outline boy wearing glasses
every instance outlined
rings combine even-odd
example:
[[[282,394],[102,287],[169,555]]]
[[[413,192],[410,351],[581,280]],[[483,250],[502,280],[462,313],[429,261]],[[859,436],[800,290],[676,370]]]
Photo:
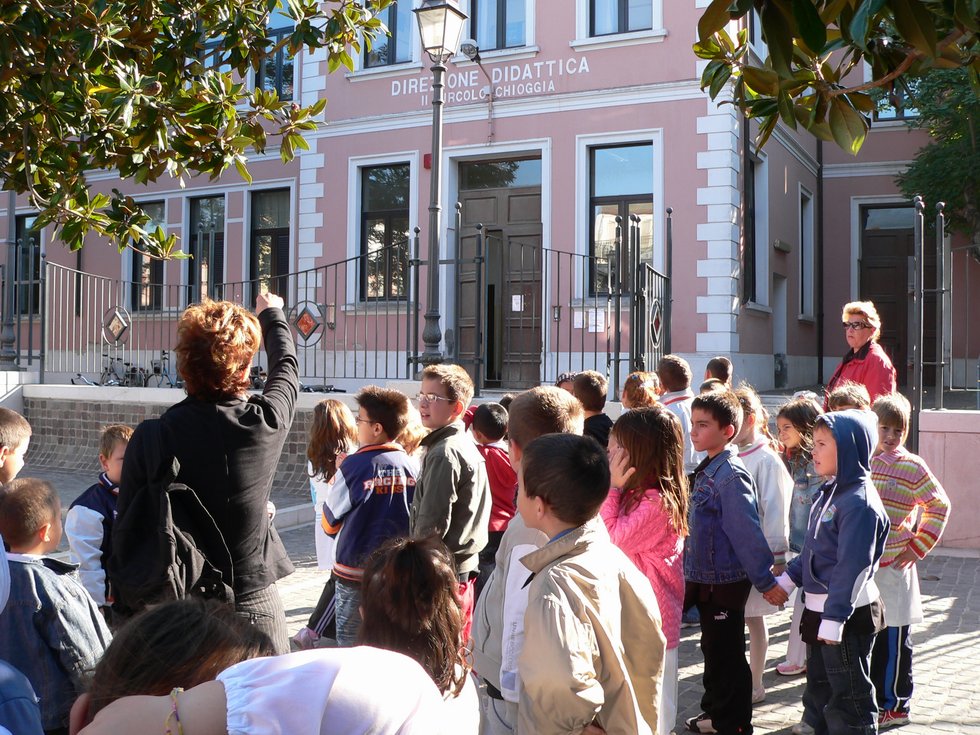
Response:
[[[336,579],[335,608],[337,645],[344,647],[355,645],[361,621],[359,610],[364,563],[371,553],[391,538],[405,535],[409,529],[409,512],[419,472],[418,463],[395,440],[407,426],[409,418],[409,399],[399,391],[368,385],[358,393],[355,399],[359,406],[356,419],[359,449],[342,462],[328,491],[323,510],[323,525],[327,534],[336,538],[336,559],[332,574]]]
[[[470,436],[466,435],[462,417],[472,399],[474,387],[469,374],[461,366],[440,364],[427,367],[422,373],[420,394],[416,395],[423,425],[431,432],[421,441],[425,452],[411,507],[409,530],[412,536],[439,535],[452,553],[456,563],[464,621],[463,640],[469,639],[474,601],[474,585],[478,572],[479,553],[487,543],[491,503],[491,497],[484,459]]]

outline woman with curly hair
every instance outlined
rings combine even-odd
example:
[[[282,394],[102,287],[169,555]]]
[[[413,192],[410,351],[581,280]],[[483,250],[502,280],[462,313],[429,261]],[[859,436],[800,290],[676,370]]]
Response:
[[[188,397],[165,412],[159,419],[147,419],[136,428],[126,452],[120,487],[117,526],[139,529],[142,518],[126,518],[127,514],[147,514],[144,527],[147,535],[157,534],[155,497],[160,495],[159,480],[162,470],[180,463],[175,481],[192,489],[223,538],[193,539],[199,549],[225,545],[230,562],[210,559],[234,594],[236,611],[269,636],[278,654],[289,651],[284,610],[274,583],[294,570],[270,518],[268,506],[275,470],[293,418],[298,389],[298,364],[281,297],[264,293],[257,298],[256,316],[238,304],[206,300],[185,310],[178,323],[177,364]],[[268,377],[263,393],[249,395],[249,370],[263,338],[268,359]],[[145,551],[137,532],[114,538],[114,551],[122,560]],[[124,613],[137,611],[147,600],[117,599],[117,607]]]

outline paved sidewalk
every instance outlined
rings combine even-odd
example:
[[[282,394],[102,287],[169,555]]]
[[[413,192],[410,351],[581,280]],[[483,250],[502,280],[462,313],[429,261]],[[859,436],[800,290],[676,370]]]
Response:
[[[913,704],[913,724],[890,731],[904,735],[946,734],[953,735],[980,735],[980,559],[936,555],[918,565],[926,620],[914,628],[916,689]],[[769,618],[770,628],[769,670],[765,676],[767,700],[756,707],[754,722],[757,735],[789,735],[791,726],[800,720],[804,677],[786,679],[773,671],[785,653],[789,624],[789,610]],[[325,577],[316,567],[312,524],[283,533],[282,538],[298,571],[278,583],[286,611],[290,635],[304,625],[319,596]],[[684,629],[680,648],[680,695],[678,735],[684,731],[682,720],[699,713],[701,662],[697,629]]]

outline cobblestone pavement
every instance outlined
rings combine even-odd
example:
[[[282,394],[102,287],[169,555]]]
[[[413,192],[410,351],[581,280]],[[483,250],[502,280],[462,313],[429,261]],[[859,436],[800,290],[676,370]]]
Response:
[[[925,616],[924,623],[914,627],[916,688],[913,703],[913,724],[891,731],[904,735],[935,733],[954,735],[980,735],[980,559],[935,555],[919,565]],[[767,699],[755,708],[754,724],[758,735],[789,735],[791,726],[800,720],[804,677],[790,678],[778,676],[773,668],[785,655],[789,624],[789,610],[769,618],[770,629],[769,668],[765,676]],[[316,569],[312,524],[284,532],[282,538],[296,567],[295,573],[279,582],[291,635],[304,625],[319,596],[325,576]],[[697,629],[684,629],[680,648],[680,697],[678,735],[683,731],[683,719],[699,714],[701,662]]]

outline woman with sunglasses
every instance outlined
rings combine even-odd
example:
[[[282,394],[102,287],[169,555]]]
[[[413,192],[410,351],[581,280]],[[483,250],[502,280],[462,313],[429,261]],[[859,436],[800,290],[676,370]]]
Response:
[[[896,372],[888,355],[878,343],[881,329],[881,320],[873,303],[869,301],[847,303],[842,309],[842,319],[846,339],[850,349],[834,373],[826,388],[826,396],[841,382],[850,381],[864,385],[868,390],[872,404],[878,396],[889,394],[896,391]],[[828,410],[827,401],[825,397],[824,410]]]

